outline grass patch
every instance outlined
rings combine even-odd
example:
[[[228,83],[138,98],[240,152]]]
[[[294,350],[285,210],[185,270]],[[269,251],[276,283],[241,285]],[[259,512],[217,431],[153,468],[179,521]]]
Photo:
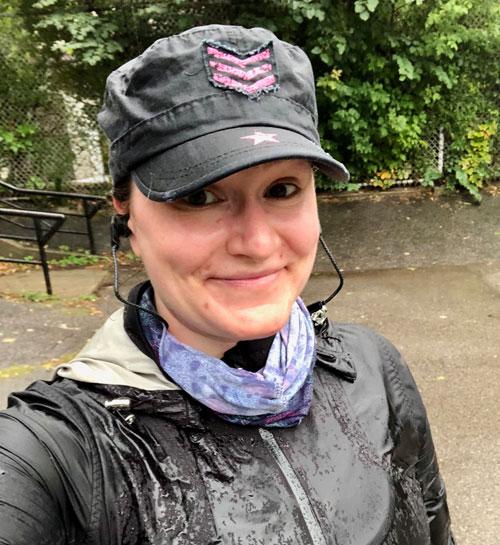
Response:
[[[60,299],[56,296],[47,294],[46,292],[24,292],[19,295],[20,298],[30,302],[41,303],[58,301]]]
[[[71,268],[84,267],[100,263],[104,259],[109,259],[109,258],[92,254],[88,250],[75,252],[70,252],[66,255],[60,258],[50,260],[48,264],[52,267],[61,268]],[[63,251],[69,251],[69,248],[60,246],[59,249]]]

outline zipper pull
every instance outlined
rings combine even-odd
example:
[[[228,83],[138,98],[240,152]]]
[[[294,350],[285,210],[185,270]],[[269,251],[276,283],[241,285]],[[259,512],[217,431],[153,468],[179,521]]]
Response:
[[[123,411],[129,411],[131,408],[131,399],[124,397],[120,398],[117,398],[105,401],[104,404],[105,408],[117,412],[122,416],[127,424],[131,425],[135,422],[136,416],[131,413],[125,416],[120,414]]]

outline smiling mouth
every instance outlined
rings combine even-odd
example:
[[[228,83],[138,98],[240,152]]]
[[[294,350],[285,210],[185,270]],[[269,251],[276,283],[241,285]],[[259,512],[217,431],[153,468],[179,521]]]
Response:
[[[280,268],[270,271],[266,271],[257,273],[239,274],[234,276],[222,277],[214,277],[209,279],[218,283],[222,283],[228,286],[238,286],[247,287],[265,285],[275,282],[284,268]]]

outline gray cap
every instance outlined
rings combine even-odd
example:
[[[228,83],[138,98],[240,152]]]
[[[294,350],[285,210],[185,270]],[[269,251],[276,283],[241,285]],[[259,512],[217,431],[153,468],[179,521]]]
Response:
[[[118,184],[132,176],[139,188],[150,199],[164,201],[180,198],[235,172],[264,162],[281,159],[301,158],[309,160],[328,176],[339,181],[347,181],[349,176],[345,167],[321,148],[317,127],[317,112],[313,72],[308,57],[301,49],[280,40],[270,31],[260,28],[247,29],[236,26],[211,25],[192,29],[181,34],[158,40],[143,53],[110,74],[107,81],[104,102],[97,119],[110,141],[110,170],[114,183]]]

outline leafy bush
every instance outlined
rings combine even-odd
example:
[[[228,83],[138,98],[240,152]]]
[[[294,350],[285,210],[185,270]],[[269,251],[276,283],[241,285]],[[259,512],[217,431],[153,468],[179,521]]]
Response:
[[[476,196],[488,173],[498,114],[496,95],[498,54],[500,38],[500,5],[497,0],[359,0],[351,2],[327,0],[266,0],[244,4],[227,0],[174,0],[139,4],[133,1],[41,0],[35,3],[24,0],[17,0],[25,25],[35,37],[44,56],[52,61],[52,73],[60,85],[83,97],[100,98],[107,73],[112,69],[139,52],[157,38],[183,30],[194,25],[216,22],[263,26],[275,31],[280,37],[304,48],[311,56],[317,80],[321,135],[326,149],[349,166],[354,181],[344,188],[352,189],[355,182],[368,182],[386,187],[402,176],[420,176],[424,185],[433,185],[438,178],[437,170],[426,159],[426,139],[442,128],[450,145],[445,176],[449,187],[463,187]]]
[[[477,201],[481,200],[479,191],[483,186],[483,182],[491,173],[491,166],[492,160],[491,147],[492,137],[496,135],[497,126],[495,122],[480,124],[477,128],[468,130],[466,134],[467,144],[461,151],[461,155],[457,163],[454,167],[454,172],[456,183],[468,190]]]
[[[424,185],[432,185],[439,175],[434,168],[423,160],[427,138],[442,128],[455,147],[447,158],[447,177],[449,186],[462,186],[476,196],[487,174],[491,156],[488,146],[496,129],[495,90],[496,75],[488,67],[494,66],[499,44],[498,3],[492,1],[442,0],[424,2],[420,0],[392,1],[358,0],[352,11],[327,9],[328,2],[315,2],[323,8],[321,35],[311,34],[306,37],[307,48],[317,57],[316,64],[323,137],[330,152],[348,164],[355,180],[370,181],[373,185],[386,186],[396,179],[419,176]],[[477,121],[486,116],[486,122],[481,125]]]

